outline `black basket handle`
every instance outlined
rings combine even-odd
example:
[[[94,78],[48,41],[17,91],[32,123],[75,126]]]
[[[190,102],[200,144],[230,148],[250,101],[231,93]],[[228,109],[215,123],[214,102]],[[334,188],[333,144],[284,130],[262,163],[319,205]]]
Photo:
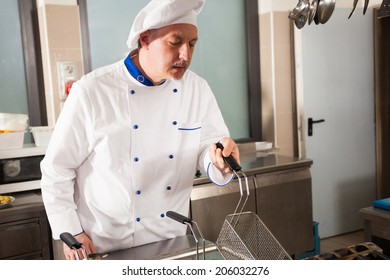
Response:
[[[183,224],[192,224],[192,220],[191,219],[176,212],[172,211],[168,211],[166,214],[166,216],[170,218]]]
[[[65,232],[60,234],[60,238],[69,248],[74,249],[78,249],[82,248],[82,244],[79,242],[77,240],[73,235],[68,232]]]
[[[227,156],[229,157],[225,157],[223,156],[225,162],[231,170],[237,172],[241,170],[242,168],[237,162],[232,155]],[[223,145],[220,142],[216,143],[216,147],[222,150],[221,151],[225,150],[224,149]]]

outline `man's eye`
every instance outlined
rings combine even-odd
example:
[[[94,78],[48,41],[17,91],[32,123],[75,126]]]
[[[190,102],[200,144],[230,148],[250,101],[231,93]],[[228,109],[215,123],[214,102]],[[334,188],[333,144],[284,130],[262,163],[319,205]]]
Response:
[[[169,45],[176,46],[177,46],[181,44],[181,42],[177,41],[179,42],[173,41],[169,42],[171,44]]]

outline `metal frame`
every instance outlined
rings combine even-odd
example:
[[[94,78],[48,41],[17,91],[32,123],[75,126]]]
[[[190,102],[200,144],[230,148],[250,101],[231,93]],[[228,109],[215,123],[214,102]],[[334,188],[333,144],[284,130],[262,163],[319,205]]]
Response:
[[[245,0],[246,24],[246,30],[247,50],[248,58],[247,56],[248,74],[248,86],[249,102],[248,107],[250,111],[250,134],[251,138],[250,141],[258,141],[262,140],[262,111],[260,79],[260,50],[259,27],[258,0]]]
[[[390,25],[389,18],[379,18],[379,9],[374,9],[375,55],[375,116],[376,138],[376,198],[378,199],[388,197],[390,196],[390,188],[389,184],[390,180],[387,170],[389,166],[390,146],[390,134],[388,130],[388,115],[390,111],[388,107],[390,103],[389,95],[390,85],[384,74],[387,73],[390,67],[390,60],[386,52],[389,41],[385,35],[389,33],[388,28]]]
[[[42,60],[41,53],[38,19],[36,0],[18,0],[21,27],[21,31],[23,46],[24,59],[26,79],[27,94],[30,125],[33,126],[43,126],[47,125],[47,117],[45,97]]]

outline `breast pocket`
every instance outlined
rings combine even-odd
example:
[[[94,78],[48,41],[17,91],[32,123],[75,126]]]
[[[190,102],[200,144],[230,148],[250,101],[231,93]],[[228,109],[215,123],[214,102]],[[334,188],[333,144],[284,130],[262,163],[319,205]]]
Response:
[[[196,164],[197,157],[199,152],[200,143],[202,127],[200,122],[196,123],[187,123],[179,125],[178,129],[179,135],[179,153],[182,159],[189,160]]]

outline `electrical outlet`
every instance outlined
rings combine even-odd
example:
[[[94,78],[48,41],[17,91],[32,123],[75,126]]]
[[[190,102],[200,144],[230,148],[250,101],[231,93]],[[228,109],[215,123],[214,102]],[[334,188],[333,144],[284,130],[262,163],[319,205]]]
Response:
[[[66,62],[57,62],[57,68],[59,87],[59,100],[64,101],[67,97],[71,88],[72,84],[77,80],[78,80],[78,74],[77,63],[75,62],[70,61]]]

